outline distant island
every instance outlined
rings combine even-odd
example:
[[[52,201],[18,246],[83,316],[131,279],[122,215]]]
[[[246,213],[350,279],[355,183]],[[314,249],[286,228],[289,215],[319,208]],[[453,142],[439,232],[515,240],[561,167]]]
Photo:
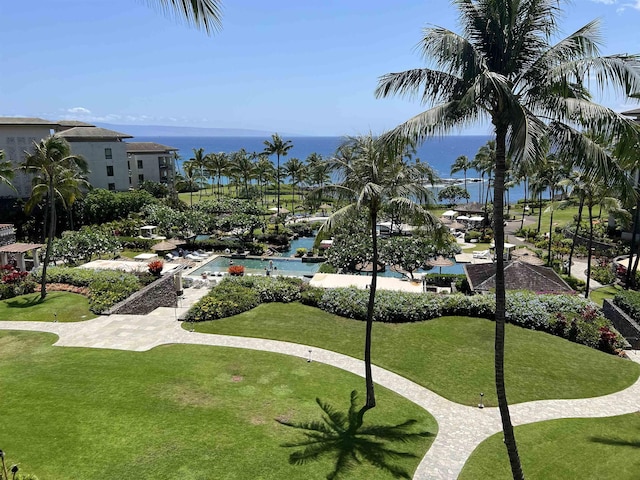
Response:
[[[213,128],[191,127],[148,125],[122,125],[96,122],[96,126],[136,136],[145,137],[259,137],[268,137],[277,131],[269,131],[245,129],[225,128]],[[281,135],[290,136],[310,136],[308,135],[294,134],[283,132],[277,132]]]

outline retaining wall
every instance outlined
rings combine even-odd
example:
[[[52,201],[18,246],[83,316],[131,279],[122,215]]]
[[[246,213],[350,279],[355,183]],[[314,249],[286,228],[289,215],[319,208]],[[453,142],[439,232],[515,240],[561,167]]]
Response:
[[[106,314],[121,314],[144,315],[149,313],[159,307],[177,307],[177,294],[174,282],[175,274],[163,276],[121,302],[113,306]]]
[[[629,343],[634,350],[640,348],[640,325],[622,310],[614,304],[612,300],[606,298],[603,305],[603,312],[606,318],[612,322],[614,326]]]

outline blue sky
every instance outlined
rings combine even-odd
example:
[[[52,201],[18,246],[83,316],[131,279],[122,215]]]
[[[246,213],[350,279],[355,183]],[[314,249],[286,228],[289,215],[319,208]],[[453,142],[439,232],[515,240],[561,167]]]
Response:
[[[54,120],[65,118],[112,123],[254,129],[312,135],[349,135],[385,131],[421,111],[419,103],[400,99],[375,99],[373,94],[379,75],[425,65],[415,49],[424,26],[439,25],[457,30],[456,11],[447,0],[229,0],[223,1],[223,29],[210,37],[163,15],[162,11],[148,7],[146,0],[58,0],[43,2],[4,2],[0,10],[3,26],[3,41],[0,50],[0,116],[37,116]],[[596,17],[603,22],[603,53],[640,53],[640,0],[575,0],[566,7],[561,28],[566,35]],[[637,106],[607,94],[599,100],[618,111]],[[487,127],[479,126],[464,133],[488,133]]]

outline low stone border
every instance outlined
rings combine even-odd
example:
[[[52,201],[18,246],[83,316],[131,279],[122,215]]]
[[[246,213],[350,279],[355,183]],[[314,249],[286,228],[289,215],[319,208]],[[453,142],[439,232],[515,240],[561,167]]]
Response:
[[[613,301],[609,299],[605,299],[603,305],[603,312],[606,318],[612,322],[614,326],[627,341],[634,350],[640,348],[640,325],[635,321],[625,312],[613,303]]]

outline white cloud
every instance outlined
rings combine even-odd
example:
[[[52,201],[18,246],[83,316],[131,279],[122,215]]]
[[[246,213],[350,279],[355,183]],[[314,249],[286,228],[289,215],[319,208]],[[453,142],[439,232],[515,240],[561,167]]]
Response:
[[[591,0],[592,2],[605,4],[610,5],[617,3],[617,0]]]
[[[89,109],[82,107],[74,107],[67,109],[68,114],[69,113],[78,114],[85,114],[83,115],[91,114],[91,112]]]

